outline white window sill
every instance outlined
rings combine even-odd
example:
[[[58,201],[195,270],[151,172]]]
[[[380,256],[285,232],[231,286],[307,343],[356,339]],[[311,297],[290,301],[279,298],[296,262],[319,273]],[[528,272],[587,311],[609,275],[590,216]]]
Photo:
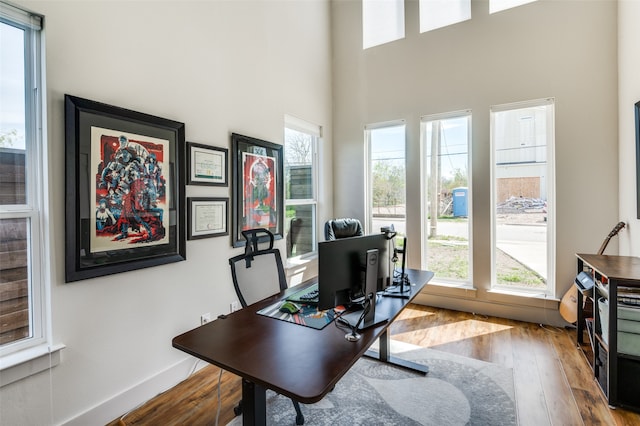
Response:
[[[52,345],[54,346],[41,345],[11,354],[0,358],[0,387],[7,385],[56,366],[60,363],[60,351],[66,347],[62,344]]]
[[[511,291],[504,289],[492,289],[487,292],[487,296],[489,300],[496,302],[520,305],[532,307],[537,307],[556,310],[559,309],[560,300],[554,297],[548,296],[543,293],[530,293],[522,291]]]
[[[422,293],[443,296],[448,296],[473,299],[476,298],[477,293],[477,289],[472,286],[472,285],[464,283],[457,283],[435,282],[431,281],[423,288]]]

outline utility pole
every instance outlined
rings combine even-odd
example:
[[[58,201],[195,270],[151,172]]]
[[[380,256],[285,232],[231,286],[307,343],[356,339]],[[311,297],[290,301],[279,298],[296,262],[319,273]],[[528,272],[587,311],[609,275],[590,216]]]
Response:
[[[432,122],[431,149],[431,175],[429,185],[430,197],[430,207],[429,212],[430,216],[429,237],[433,238],[437,236],[437,221],[439,213],[439,202],[440,170],[440,134],[441,124],[439,119]]]

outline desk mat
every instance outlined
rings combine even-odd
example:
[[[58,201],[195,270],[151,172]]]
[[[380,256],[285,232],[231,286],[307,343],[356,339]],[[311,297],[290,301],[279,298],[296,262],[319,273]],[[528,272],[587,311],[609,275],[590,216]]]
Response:
[[[300,304],[301,310],[299,313],[294,314],[284,313],[279,310],[279,308],[283,301],[279,301],[261,310],[257,311],[257,314],[309,327],[320,330],[333,321],[335,317],[335,313],[333,309],[322,311],[318,311],[317,307],[312,305]]]

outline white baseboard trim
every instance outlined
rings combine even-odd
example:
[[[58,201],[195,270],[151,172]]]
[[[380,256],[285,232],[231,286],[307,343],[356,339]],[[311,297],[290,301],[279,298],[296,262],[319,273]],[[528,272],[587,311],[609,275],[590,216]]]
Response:
[[[188,357],[176,363],[155,375],[146,379],[124,391],[78,415],[61,423],[61,424],[71,426],[81,426],[98,425],[102,426],[127,413],[140,405],[174,386],[187,378],[198,361],[197,369],[204,368],[208,364],[193,357]]]

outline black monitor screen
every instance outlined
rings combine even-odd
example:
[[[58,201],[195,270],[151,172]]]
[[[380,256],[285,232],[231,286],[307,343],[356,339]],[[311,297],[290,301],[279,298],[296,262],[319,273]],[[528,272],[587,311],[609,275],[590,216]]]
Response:
[[[318,308],[322,310],[349,303],[351,297],[356,297],[362,294],[364,282],[364,268],[366,261],[366,251],[372,249],[378,249],[378,279],[377,290],[381,291],[389,285],[389,275],[390,255],[388,251],[389,241],[383,233],[364,236],[340,239],[319,243],[319,260],[318,281],[319,295]]]

